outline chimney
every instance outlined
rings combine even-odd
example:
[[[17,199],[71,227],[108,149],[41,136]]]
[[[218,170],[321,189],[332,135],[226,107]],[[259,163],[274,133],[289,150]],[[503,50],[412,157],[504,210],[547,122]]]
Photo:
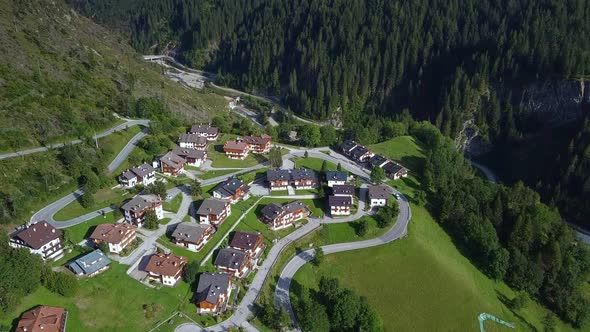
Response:
[[[33,232],[36,232],[36,227],[31,228],[33,229]]]
[[[57,231],[54,229],[52,229],[52,233],[55,233]]]

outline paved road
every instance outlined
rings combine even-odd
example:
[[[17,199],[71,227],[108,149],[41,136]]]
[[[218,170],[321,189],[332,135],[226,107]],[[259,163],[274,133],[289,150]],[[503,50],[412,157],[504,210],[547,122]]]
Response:
[[[53,144],[46,147],[41,147],[18,151],[13,153],[1,154],[0,156],[0,160],[31,154],[39,152],[48,151],[49,149],[53,149],[62,147],[66,145],[74,144],[78,144],[82,142],[82,140],[78,139],[69,142]],[[116,126],[92,137],[96,139],[101,138],[135,125],[149,126],[149,120],[128,120],[124,123]]]
[[[140,140],[148,134],[148,129],[144,128],[141,132],[135,135],[125,146],[113,160],[108,166],[107,170],[109,175],[116,170],[126,159],[131,152]]]

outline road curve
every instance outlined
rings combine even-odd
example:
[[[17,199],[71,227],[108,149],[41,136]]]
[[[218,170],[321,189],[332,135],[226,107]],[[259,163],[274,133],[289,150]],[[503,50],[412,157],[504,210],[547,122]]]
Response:
[[[50,149],[60,148],[66,145],[77,144],[81,143],[83,141],[79,139],[63,143],[59,143],[50,145],[45,147],[41,147],[23,150],[11,153],[0,154],[0,160],[7,159],[30,154],[47,151]],[[110,135],[114,133],[135,125],[149,126],[149,120],[128,120],[124,123],[120,124],[109,129],[96,135],[92,136],[93,139],[98,139]]]
[[[148,134],[147,128],[145,128],[133,137],[131,139],[119,153],[112,161],[108,166],[107,170],[109,175],[110,174],[115,171],[125,160],[140,140]]]

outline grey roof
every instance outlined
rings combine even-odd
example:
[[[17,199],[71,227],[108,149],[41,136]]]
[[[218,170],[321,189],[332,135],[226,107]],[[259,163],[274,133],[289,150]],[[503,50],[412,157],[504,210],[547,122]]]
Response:
[[[172,152],[180,157],[184,158],[205,159],[206,153],[205,151],[187,148],[182,148],[178,146],[172,150]]]
[[[211,225],[201,224],[186,222],[182,222],[177,225],[171,236],[173,238],[179,241],[191,242],[196,243],[200,240],[208,229],[215,229]]]
[[[215,127],[213,127],[209,125],[192,125],[190,132],[193,133],[202,133],[212,135],[217,135],[219,131],[219,129]]]
[[[369,162],[372,168],[377,167],[381,165],[387,161],[387,158],[377,154],[375,155],[369,159]]]
[[[214,264],[216,266],[224,267],[230,269],[238,269],[243,263],[247,256],[243,251],[231,248],[224,248],[219,251],[216,257]]]
[[[111,261],[101,250],[97,249],[77,259],[67,266],[76,274],[88,275],[93,273],[103,268],[111,263]]]
[[[223,197],[229,197],[235,195],[237,190],[242,187],[242,191],[246,192],[249,190],[249,186],[247,186],[240,180],[234,177],[232,177],[217,185],[213,191],[219,193]]]
[[[146,163],[142,164],[142,165],[132,168],[131,171],[140,177],[143,177],[150,174],[151,173],[155,172],[155,169],[150,165]]]
[[[262,234],[258,233],[241,231],[237,231],[232,238],[230,243],[230,247],[236,248],[244,250],[252,250],[256,244],[258,240],[262,238]]]
[[[368,189],[368,194],[370,199],[386,199],[390,197],[391,193],[391,192],[390,188],[384,185],[378,185],[376,186],[370,186]]]
[[[351,197],[347,196],[329,196],[328,199],[328,205],[329,207],[342,206],[350,206],[352,205],[352,201]]]
[[[353,148],[358,145],[357,143],[351,140],[345,140],[340,146],[343,151],[347,152],[351,150]]]
[[[231,275],[227,273],[211,273],[205,272],[200,275],[197,287],[196,296],[197,302],[201,302],[205,301],[216,305],[219,299],[220,295],[225,293],[229,287]]]
[[[273,220],[275,219],[283,213],[291,213],[303,208],[307,209],[307,206],[301,201],[297,200],[292,202],[286,203],[282,205],[273,202],[267,205],[261,210],[263,217]]]
[[[198,216],[199,215],[218,215],[222,213],[225,208],[226,204],[228,204],[228,201],[213,198],[209,198],[204,200],[197,211]]]
[[[121,174],[121,178],[123,178],[129,180],[130,180],[137,177],[135,173],[130,170],[126,170]]]
[[[194,134],[189,134],[191,133],[187,134],[184,134],[180,135],[178,139],[179,143],[194,143],[200,145],[206,145],[208,140],[204,137],[200,135]]]
[[[296,200],[297,201],[290,202],[283,205],[283,209],[287,212],[294,212],[302,208],[307,208],[307,207],[302,201]]]
[[[160,157],[160,161],[165,164],[171,167],[176,168],[180,168],[186,162],[185,159],[179,156],[170,150],[169,152],[164,155]]]
[[[138,195],[133,198],[124,204],[120,209],[127,211],[140,211],[147,207],[151,206],[153,203],[160,202],[160,198],[156,195],[152,194],[147,194],[143,195]]]
[[[335,185],[332,187],[332,191],[333,195],[354,195],[355,193],[355,187],[351,185]]]
[[[362,156],[368,152],[370,150],[363,146],[358,146],[351,151],[351,156],[356,159],[360,158]]]
[[[273,170],[268,170],[266,175],[267,177],[267,181],[287,180],[285,181],[291,180],[291,176],[289,170],[281,169],[277,169]]]
[[[385,172],[390,174],[394,174],[398,172],[404,168],[400,165],[393,162],[389,162],[383,166],[383,168]]]
[[[327,182],[328,181],[346,181],[347,179],[347,172],[343,171],[327,171],[325,174]]]
[[[291,176],[292,180],[309,180],[309,179],[317,181],[318,177],[316,172],[312,170],[304,168],[301,168],[297,169],[293,169],[291,172]]]

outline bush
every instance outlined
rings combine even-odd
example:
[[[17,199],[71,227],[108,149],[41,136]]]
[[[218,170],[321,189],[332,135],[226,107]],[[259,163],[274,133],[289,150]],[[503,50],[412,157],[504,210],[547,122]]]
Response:
[[[89,208],[95,204],[95,200],[93,194],[90,192],[86,191],[79,199],[80,204],[85,208]]]
[[[363,218],[356,222],[354,224],[355,233],[360,237],[362,237],[366,235],[368,231],[368,224],[367,220]]]
[[[75,295],[77,291],[78,287],[78,281],[74,275],[59,272],[55,272],[51,271],[46,277],[44,284],[46,288],[52,292],[59,294],[66,297],[71,297]]]

